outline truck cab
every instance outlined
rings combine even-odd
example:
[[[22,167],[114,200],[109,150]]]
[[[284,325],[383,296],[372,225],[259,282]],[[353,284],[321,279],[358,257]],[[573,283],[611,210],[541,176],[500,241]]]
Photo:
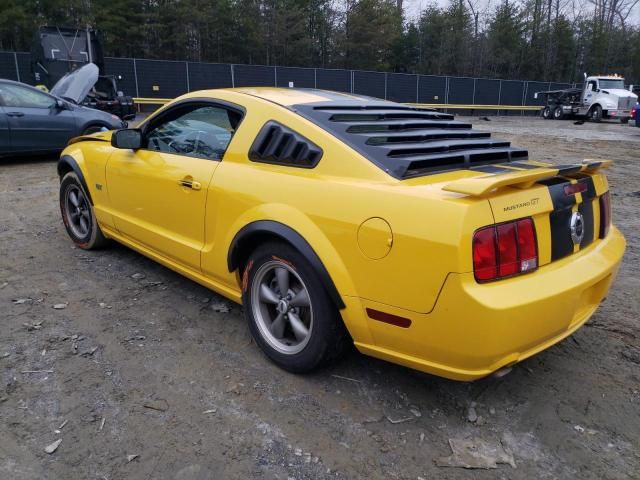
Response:
[[[627,89],[625,89],[624,78],[616,75],[609,76],[590,76],[585,79],[582,95],[582,104],[579,108],[578,114],[585,115],[598,122],[604,118],[619,118],[623,123],[627,123],[631,117],[631,110],[637,102],[638,97]]]

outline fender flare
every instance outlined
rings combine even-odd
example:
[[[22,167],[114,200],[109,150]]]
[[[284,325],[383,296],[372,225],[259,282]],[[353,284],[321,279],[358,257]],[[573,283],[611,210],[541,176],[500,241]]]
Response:
[[[296,231],[282,223],[270,220],[259,220],[246,225],[237,232],[230,245],[227,258],[229,272],[233,272],[240,267],[241,257],[243,246],[252,237],[262,234],[269,234],[280,238],[291,244],[296,250],[304,256],[318,276],[326,291],[331,299],[338,309],[344,309],[345,305],[328,271],[316,253],[306,240]]]
[[[82,171],[77,162],[72,156],[68,155],[62,155],[58,161],[57,167],[57,171],[60,178],[64,177],[63,176],[69,169],[75,173],[80,181],[87,195],[89,201],[92,206],[93,204],[91,194]]]

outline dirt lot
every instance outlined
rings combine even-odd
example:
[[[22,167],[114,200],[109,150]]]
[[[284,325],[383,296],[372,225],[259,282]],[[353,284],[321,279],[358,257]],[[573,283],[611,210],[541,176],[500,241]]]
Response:
[[[629,241],[623,267],[608,299],[586,326],[564,342],[517,366],[506,378],[466,383],[447,381],[353,353],[333,368],[305,376],[288,375],[268,362],[252,341],[239,307],[126,248],[116,246],[96,253],[74,249],[65,232],[58,211],[55,159],[4,160],[0,170],[0,474],[2,479],[399,479],[640,479],[640,217],[640,129],[615,124],[585,125],[536,119],[496,119],[473,122],[530,149],[531,158],[565,163],[600,156],[618,161],[609,173],[613,191],[615,220]],[[494,471],[439,467],[438,459],[451,455],[449,439],[494,447],[513,459],[513,465],[500,463]],[[49,455],[43,449],[58,439],[63,439],[56,452]]]

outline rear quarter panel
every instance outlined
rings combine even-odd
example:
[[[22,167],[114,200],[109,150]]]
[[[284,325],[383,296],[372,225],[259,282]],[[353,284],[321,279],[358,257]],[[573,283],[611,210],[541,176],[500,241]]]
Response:
[[[238,277],[225,271],[228,248],[237,232],[248,223],[259,220],[273,220],[289,226],[302,235],[321,258],[341,295],[365,298],[419,312],[431,311],[448,273],[472,270],[471,239],[475,228],[494,222],[488,202],[442,191],[436,181],[430,185],[414,185],[397,181],[323,130],[290,111],[257,99],[245,102],[247,114],[214,177],[207,201],[206,246],[202,261],[203,271],[226,283],[238,285]],[[323,158],[315,168],[308,169],[251,162],[247,157],[249,147],[265,122],[275,119],[310,139],[324,150]],[[393,231],[392,248],[388,255],[376,260],[368,258],[359,247],[358,230],[364,221],[375,217],[386,219]]]

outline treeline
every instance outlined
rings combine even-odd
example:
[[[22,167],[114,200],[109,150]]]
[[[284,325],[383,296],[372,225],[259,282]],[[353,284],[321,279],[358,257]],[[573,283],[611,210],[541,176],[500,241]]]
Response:
[[[0,50],[28,51],[36,28],[41,25],[76,26],[93,25],[104,35],[106,55],[129,57],[294,66],[362,69],[429,74],[440,74],[570,82],[580,81],[583,72],[624,74],[630,82],[640,80],[640,0],[502,0],[489,9],[487,0],[452,0],[447,7],[430,4],[415,18],[407,18],[401,0],[4,0],[0,12]]]

